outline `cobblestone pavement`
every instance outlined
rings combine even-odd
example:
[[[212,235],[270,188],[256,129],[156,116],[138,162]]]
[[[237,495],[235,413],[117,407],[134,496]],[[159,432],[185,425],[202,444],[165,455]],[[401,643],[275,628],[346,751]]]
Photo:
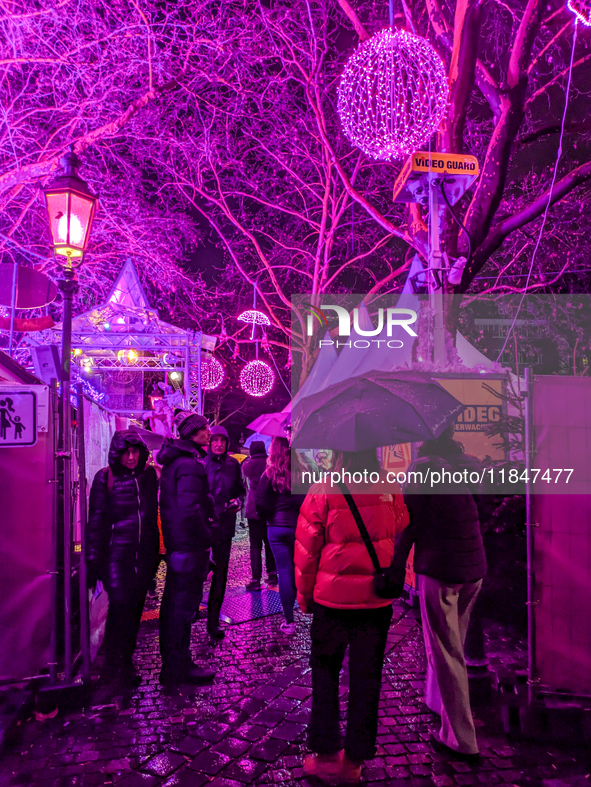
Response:
[[[23,785],[70,787],[116,783],[122,787],[237,787],[278,783],[309,787],[301,768],[311,693],[308,660],[310,618],[296,613],[297,635],[289,640],[279,630],[281,616],[277,615],[226,628],[227,637],[217,646],[207,646],[203,620],[193,627],[194,658],[219,670],[213,686],[169,692],[158,684],[159,665],[157,619],[142,623],[136,663],[143,680],[138,689],[126,695],[108,696],[95,692],[93,705],[80,712],[65,713],[44,721],[30,719],[20,724],[0,765],[0,787]],[[396,603],[385,662],[377,756],[364,770],[363,779],[376,787],[451,787],[483,784],[549,786],[590,784],[584,775],[590,771],[588,753],[557,746],[507,740],[494,707],[476,708],[475,717],[484,761],[476,768],[434,752],[428,742],[430,731],[436,728],[436,718],[421,702],[425,665],[421,632],[413,612]],[[234,542],[230,585],[241,586],[249,579],[247,534],[240,530]],[[523,650],[498,630],[489,642],[493,664],[523,659]],[[342,692],[343,707],[347,697],[347,671],[345,665]],[[148,600],[147,609],[158,603]]]

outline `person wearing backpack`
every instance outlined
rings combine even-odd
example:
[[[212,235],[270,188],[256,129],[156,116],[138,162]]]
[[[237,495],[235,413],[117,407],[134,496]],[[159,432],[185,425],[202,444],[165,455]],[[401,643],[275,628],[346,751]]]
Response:
[[[304,759],[304,771],[309,776],[355,783],[360,780],[363,762],[375,756],[382,669],[387,634],[392,616],[392,599],[376,595],[376,562],[384,569],[392,562],[396,535],[408,524],[408,517],[401,494],[385,494],[375,448],[367,451],[337,455],[335,469],[357,472],[379,473],[380,481],[369,488],[350,484],[341,491],[329,484],[316,484],[311,487],[301,508],[296,530],[295,565],[298,604],[303,613],[314,613],[311,629],[312,707],[307,744],[314,753]],[[339,727],[339,676],[347,647],[349,651],[349,694],[346,737],[342,750]]]
[[[408,467],[407,476],[413,479],[404,488],[404,498],[410,514],[410,524],[399,540],[393,566],[394,570],[402,570],[410,550],[414,544],[414,570],[417,575],[422,622],[427,660],[425,703],[434,712],[441,716],[441,728],[430,740],[436,750],[469,762],[478,762],[479,752],[470,705],[468,678],[464,650],[470,615],[487,571],[487,564],[480,521],[486,521],[486,500],[478,485],[464,481],[450,484],[449,494],[431,494],[428,485],[420,482],[430,473],[437,472],[467,479],[478,477],[481,469],[477,459],[463,453],[462,445],[453,439],[453,424],[438,438],[423,443],[418,451],[418,458]]]
[[[86,557],[89,587],[93,587],[100,579],[108,593],[109,603],[104,642],[105,662],[102,674],[103,681],[110,683],[118,678],[124,683],[132,685],[138,682],[132,659],[135,650],[144,601],[154,573],[159,549],[159,533],[157,524],[158,504],[158,480],[154,467],[145,467],[150,453],[141,437],[131,430],[115,431],[109,450],[109,465],[96,473],[90,492],[89,513],[86,535]]]

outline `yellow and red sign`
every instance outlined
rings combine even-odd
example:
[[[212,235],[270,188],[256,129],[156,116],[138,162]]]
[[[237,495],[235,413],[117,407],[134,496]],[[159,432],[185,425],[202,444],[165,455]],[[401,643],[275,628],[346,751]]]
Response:
[[[405,163],[394,185],[393,194],[393,202],[412,202],[423,203],[427,201],[430,184],[435,178],[439,179],[445,175],[444,183],[445,194],[450,204],[454,205],[477,178],[479,174],[479,167],[477,157],[466,154],[453,154],[419,151],[412,154]]]

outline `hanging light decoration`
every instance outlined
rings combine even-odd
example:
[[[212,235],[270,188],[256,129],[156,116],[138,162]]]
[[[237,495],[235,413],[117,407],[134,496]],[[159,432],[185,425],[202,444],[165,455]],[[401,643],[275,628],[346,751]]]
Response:
[[[350,58],[341,77],[338,93],[338,111],[344,132],[351,142],[373,159],[388,160],[401,158],[422,147],[438,128],[446,112],[449,88],[444,64],[432,45],[425,39],[404,30],[392,30],[387,28],[360,45]]]
[[[225,375],[223,366],[218,359],[211,355],[204,355],[201,361],[201,386],[203,390],[213,390],[219,387],[223,382]]]
[[[570,11],[574,13],[579,21],[580,21],[586,26],[591,26],[591,0],[568,0],[567,5]]]
[[[250,309],[241,313],[237,318],[237,319],[246,323],[260,325],[270,326],[270,321],[267,315],[259,310],[254,309]]]
[[[137,362],[139,358],[139,354],[137,350],[133,349],[122,349],[117,352],[117,358],[120,363],[124,365],[133,365]]]
[[[275,375],[269,364],[260,360],[252,360],[245,365],[240,374],[240,384],[243,391],[249,395],[256,397],[264,396],[270,392],[273,387],[275,380]]]

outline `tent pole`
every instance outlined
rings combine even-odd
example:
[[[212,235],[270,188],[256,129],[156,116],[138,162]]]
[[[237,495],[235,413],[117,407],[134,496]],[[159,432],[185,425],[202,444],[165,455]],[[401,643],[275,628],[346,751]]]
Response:
[[[429,300],[429,305],[434,313],[433,334],[433,362],[446,367],[445,337],[443,319],[443,289],[439,275],[442,265],[442,258],[440,246],[440,212],[438,192],[439,180],[438,176],[432,175],[429,185],[430,245],[428,282]]]
[[[526,548],[527,570],[527,622],[528,662],[527,666],[528,676],[528,703],[531,705],[535,699],[535,680],[536,660],[535,619],[534,608],[536,604],[535,598],[534,551],[534,530],[536,526],[533,522],[532,490],[530,478],[531,474],[533,449],[532,394],[533,377],[531,368],[527,367],[525,371],[524,412],[525,427],[524,432],[524,451],[526,482]]]
[[[14,262],[13,265],[13,279],[12,284],[11,307],[10,329],[9,342],[9,356],[13,358],[13,344],[14,330],[16,307],[17,295],[18,263]]]

